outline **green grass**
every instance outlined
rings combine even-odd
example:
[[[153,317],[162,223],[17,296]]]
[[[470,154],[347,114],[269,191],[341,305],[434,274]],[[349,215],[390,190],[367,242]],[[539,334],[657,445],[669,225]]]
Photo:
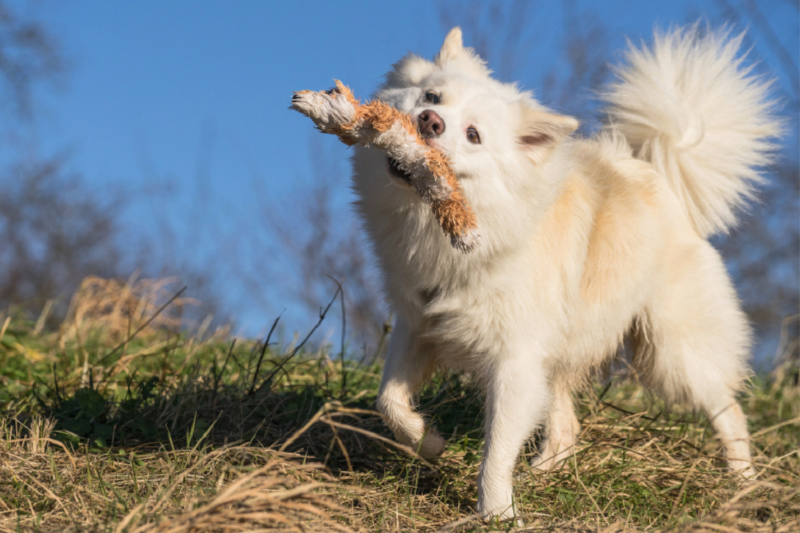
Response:
[[[148,328],[128,342],[100,320],[86,326],[70,338],[59,332],[34,334],[34,325],[16,317],[10,321],[0,344],[0,531],[244,531],[259,528],[316,531],[480,531],[512,529],[512,524],[483,524],[474,517],[482,439],[481,396],[466,376],[440,375],[420,394],[420,406],[448,440],[448,449],[438,463],[430,466],[396,443],[373,410],[381,370],[378,364],[367,369],[349,361],[344,367],[326,351],[301,351],[287,361],[293,347],[264,346],[263,341],[231,338],[223,332],[202,340],[161,327]],[[559,470],[546,474],[531,472],[527,464],[534,451],[533,441],[525,450],[515,487],[518,508],[527,525],[537,531],[800,531],[800,457],[798,453],[800,394],[790,374],[781,384],[757,378],[740,400],[749,417],[759,480],[744,487],[726,469],[706,418],[676,407],[670,411],[632,382],[619,377],[607,388],[598,383],[575,398],[583,428],[577,454]],[[115,331],[136,331],[130,324]]]

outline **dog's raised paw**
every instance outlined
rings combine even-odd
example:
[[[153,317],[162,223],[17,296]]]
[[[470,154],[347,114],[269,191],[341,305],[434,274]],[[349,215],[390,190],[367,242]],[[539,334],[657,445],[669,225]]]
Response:
[[[441,437],[435,429],[429,428],[421,441],[416,448],[417,453],[425,459],[432,462],[438,460],[444,451],[446,444],[445,440]]]

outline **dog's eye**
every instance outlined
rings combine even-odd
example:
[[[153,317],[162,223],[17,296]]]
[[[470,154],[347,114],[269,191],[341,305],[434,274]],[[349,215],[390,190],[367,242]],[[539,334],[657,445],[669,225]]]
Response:
[[[468,141],[474,144],[481,144],[481,140],[479,135],[477,131],[474,127],[470,127],[466,130],[466,134]]]
[[[438,95],[434,92],[428,91],[425,95],[425,100],[435,105],[439,104],[440,99]]]

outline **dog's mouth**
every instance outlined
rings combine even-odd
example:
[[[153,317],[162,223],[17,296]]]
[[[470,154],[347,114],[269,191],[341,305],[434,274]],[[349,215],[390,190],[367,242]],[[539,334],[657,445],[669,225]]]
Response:
[[[409,173],[401,169],[398,162],[394,159],[388,156],[389,173],[394,177],[409,185],[413,184],[412,183],[412,175]]]

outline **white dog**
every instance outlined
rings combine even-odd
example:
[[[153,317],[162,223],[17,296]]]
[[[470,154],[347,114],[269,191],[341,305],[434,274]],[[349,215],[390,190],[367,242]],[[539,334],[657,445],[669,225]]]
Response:
[[[354,183],[358,208],[382,269],[384,288],[397,315],[377,404],[399,440],[417,448],[424,457],[435,458],[444,450],[444,441],[411,406],[414,391],[438,367],[466,370],[478,377],[486,392],[486,440],[479,480],[478,512],[484,517],[513,518],[512,473],[520,449],[536,427],[544,425],[547,435],[534,465],[544,471],[570,454],[579,430],[570,395],[593,369],[607,363],[627,336],[636,350],[633,364],[645,382],[669,401],[686,401],[707,413],[725,449],[729,467],[747,476],[753,475],[746,419],[734,396],[747,377],[750,330],[720,256],[705,239],[736,224],[735,210],[746,201],[781,127],[771,113],[766,84],[753,78],[737,57],[741,39],[713,33],[703,36],[694,28],[657,36],[652,50],[631,48],[618,82],[607,90],[609,125],[593,139],[571,138],[579,122],[546,109],[528,93],[492,79],[483,61],[463,45],[460,29],[451,30],[434,62],[410,54],[396,64],[375,96],[414,117],[428,143],[445,152],[478,219],[482,242],[470,255],[457,251],[401,171],[379,149],[357,148],[354,158]]]

